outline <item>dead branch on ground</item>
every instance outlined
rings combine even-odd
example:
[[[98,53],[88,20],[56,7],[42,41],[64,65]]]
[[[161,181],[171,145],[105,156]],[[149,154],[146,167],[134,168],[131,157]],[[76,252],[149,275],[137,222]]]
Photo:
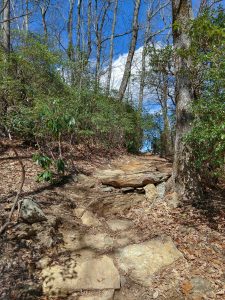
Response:
[[[11,209],[7,220],[5,224],[4,223],[0,229],[0,236],[9,226],[14,224],[14,222],[12,222],[12,217],[18,202],[20,196],[22,191],[25,179],[25,168],[21,158],[20,158],[18,153],[14,145],[11,145],[11,147],[15,155],[15,156],[19,163],[21,168],[21,178],[19,187],[14,201]],[[17,219],[18,221],[18,216]]]

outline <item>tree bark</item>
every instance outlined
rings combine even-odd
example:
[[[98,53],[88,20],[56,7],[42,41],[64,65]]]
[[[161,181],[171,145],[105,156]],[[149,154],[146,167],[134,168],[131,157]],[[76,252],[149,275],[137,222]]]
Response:
[[[171,133],[169,120],[168,115],[168,79],[166,74],[163,74],[162,77],[162,86],[161,101],[160,101],[162,109],[163,122],[164,126],[163,125],[162,140],[162,147],[161,145],[162,151],[161,156],[166,157],[170,157],[172,154],[172,150]]]
[[[97,45],[96,54],[96,59],[95,78],[95,90],[97,91],[99,87],[100,79],[100,69],[101,63],[102,43],[102,37],[103,29],[105,22],[108,9],[111,3],[110,0],[106,0],[108,1],[102,5],[104,5],[102,9],[102,17],[100,11],[98,15],[98,9],[97,0],[95,0],[95,10],[96,14],[95,25],[96,45]]]
[[[191,103],[194,98],[188,71],[188,67],[191,63],[190,59],[181,57],[178,53],[175,64],[176,84],[175,88],[176,112],[176,127],[175,148],[173,170],[173,178],[174,188],[181,203],[183,203],[187,200],[197,200],[200,192],[199,190],[198,177],[191,163],[192,157],[191,149],[186,144],[184,140],[185,135],[190,131],[193,117],[191,111]],[[189,23],[192,18],[192,13],[191,0],[172,0],[173,25],[173,38],[175,50],[187,50],[190,45],[190,39],[187,32],[188,31]]]
[[[134,54],[136,46],[138,34],[138,18],[141,1],[142,0],[136,0],[135,2],[135,6],[134,10],[132,26],[132,36],[129,50],[126,62],[123,76],[119,90],[118,97],[118,98],[121,102],[123,98],[126,91],[127,86],[130,76],[131,72],[131,68]]]
[[[73,38],[73,16],[74,6],[75,0],[69,0],[70,4],[68,20],[67,25],[68,44],[68,47],[67,52],[68,56],[71,61],[74,61],[74,55]]]
[[[81,37],[81,10],[82,0],[78,0],[77,7],[77,49],[78,55],[80,55],[81,49],[80,41]]]
[[[109,60],[108,77],[107,75],[106,92],[108,96],[110,89],[110,87],[112,71],[113,56],[114,48],[114,41],[115,29],[117,17],[118,1],[119,0],[115,0],[114,6],[114,10],[113,19],[111,35],[110,40],[110,49]]]
[[[48,10],[50,2],[50,0],[45,0],[42,6],[40,6],[41,15],[42,19],[42,24],[44,32],[45,37],[47,40],[48,36],[48,31],[46,19],[46,14]]]
[[[142,114],[143,106],[143,100],[145,84],[146,68],[146,54],[147,44],[147,40],[149,36],[150,30],[150,26],[151,14],[149,9],[147,13],[146,27],[144,40],[144,44],[142,54],[141,65],[140,84],[139,89],[138,108],[139,113]]]
[[[24,17],[24,29],[27,33],[29,30],[29,18],[28,13],[29,15],[28,2],[30,0],[26,0],[25,4],[25,8],[26,14]]]
[[[91,28],[92,12],[92,1],[90,0],[88,0],[88,29],[87,36],[88,34],[87,40],[88,38],[87,47],[87,63],[89,59],[91,54],[92,49],[91,36]]]
[[[2,44],[5,52],[8,54],[10,53],[10,0],[3,0],[3,22],[2,26],[3,36],[3,40]]]

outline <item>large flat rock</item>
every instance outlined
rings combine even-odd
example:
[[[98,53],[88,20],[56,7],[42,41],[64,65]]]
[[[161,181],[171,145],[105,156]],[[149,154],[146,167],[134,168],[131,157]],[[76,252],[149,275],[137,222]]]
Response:
[[[147,186],[145,185],[150,184],[158,184],[162,182],[167,180],[170,176],[170,173],[162,173],[158,171],[152,170],[154,171],[142,171],[130,173],[126,173],[119,170],[112,170],[110,173],[110,170],[106,170],[96,174],[94,175],[100,180],[102,184],[107,185],[109,185],[118,188],[131,187],[135,188]]]
[[[151,285],[152,279],[155,274],[165,267],[172,264],[178,259],[182,257],[181,253],[175,246],[170,237],[164,237],[155,239],[139,244],[135,244],[127,246],[119,250],[117,254],[117,259],[118,265],[122,270],[126,272],[131,279],[135,282],[139,284],[147,287]]]
[[[120,277],[119,273],[114,264],[112,259],[106,256],[103,256],[99,258],[91,258],[86,261],[76,262],[75,260],[71,260],[68,264],[61,265],[57,265],[47,268],[42,271],[42,276],[44,280],[43,285],[43,290],[46,295],[65,296],[79,290],[95,290],[116,289],[120,289]]]

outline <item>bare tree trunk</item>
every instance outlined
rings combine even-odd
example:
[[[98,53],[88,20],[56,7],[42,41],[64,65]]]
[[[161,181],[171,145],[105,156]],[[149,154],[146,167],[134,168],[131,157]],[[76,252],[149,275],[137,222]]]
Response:
[[[40,5],[41,16],[42,20],[42,24],[44,32],[45,37],[47,40],[48,36],[48,32],[46,20],[46,15],[49,7],[50,1],[51,0],[45,0],[43,4],[44,5]]]
[[[191,111],[191,103],[193,99],[193,94],[190,80],[188,74],[188,67],[190,63],[190,59],[184,58],[178,55],[175,63],[176,73],[176,85],[175,89],[176,99],[176,129],[175,148],[173,170],[173,178],[175,191],[177,192],[178,199],[182,202],[190,199],[195,200],[199,193],[198,177],[191,165],[192,154],[190,148],[185,144],[184,139],[185,135],[190,131],[193,117]],[[186,50],[190,45],[190,39],[187,32],[190,19],[192,19],[192,13],[191,0],[172,0],[173,23],[180,25],[178,26],[173,26],[173,37],[175,50],[181,49]]]
[[[74,60],[74,55],[73,38],[73,18],[74,4],[75,0],[69,0],[70,4],[68,20],[67,25],[68,43],[68,49],[67,51],[69,59],[72,61]]]
[[[114,8],[113,21],[112,26],[112,30],[110,40],[110,47],[109,62],[108,77],[107,75],[106,92],[108,96],[110,89],[111,78],[112,72],[113,54],[114,46],[114,41],[115,29],[117,17],[118,1],[119,0],[115,0]]]
[[[163,128],[162,137],[162,141],[163,145],[161,146],[162,150],[162,156],[168,157],[172,155],[172,146],[170,125],[168,115],[168,80],[167,75],[163,74],[162,77],[162,84],[161,103],[163,119],[163,124],[164,124]]]
[[[27,33],[29,30],[29,18],[28,14],[29,14],[28,4],[29,0],[26,0],[25,4],[25,8],[26,14],[24,17],[24,29]]]
[[[135,6],[134,10],[132,26],[132,37],[128,54],[125,67],[123,76],[119,90],[118,100],[119,99],[121,102],[123,98],[126,91],[127,86],[130,76],[131,72],[131,68],[134,54],[136,46],[138,34],[138,18],[141,1],[142,0],[136,0],[135,2]]]
[[[70,5],[69,10],[68,20],[67,25],[68,45],[67,54],[69,58],[69,60],[73,63],[75,59],[74,47],[73,42],[73,15],[75,0],[69,0]],[[71,84],[74,84],[75,79],[73,67],[75,66],[72,66],[70,72],[71,72],[70,77]]]
[[[78,0],[77,7],[77,51],[80,56],[81,48],[80,42],[81,32],[81,10],[82,0]]]
[[[110,5],[110,0],[107,0],[107,3],[102,4],[104,5],[101,19],[100,17],[101,15],[101,11],[98,15],[98,9],[97,0],[95,0],[95,10],[96,14],[95,19],[96,17],[95,24],[96,44],[97,45],[96,58],[95,78],[95,89],[98,90],[100,81],[100,66],[101,62],[102,42],[102,35],[103,29],[105,22],[107,12]]]
[[[3,40],[2,44],[5,52],[9,54],[10,52],[10,0],[3,0],[3,22],[2,26],[3,36]]]
[[[145,33],[143,50],[142,52],[141,67],[140,82],[139,91],[138,106],[138,110],[140,114],[142,113],[143,105],[143,100],[145,84],[146,66],[146,56],[147,40],[149,36],[150,30],[150,20],[151,18],[150,9],[147,13],[147,21]]]
[[[92,13],[92,0],[88,0],[88,33],[87,31],[88,38],[87,53],[87,61],[89,60],[91,53],[92,49],[91,38],[91,29]]]

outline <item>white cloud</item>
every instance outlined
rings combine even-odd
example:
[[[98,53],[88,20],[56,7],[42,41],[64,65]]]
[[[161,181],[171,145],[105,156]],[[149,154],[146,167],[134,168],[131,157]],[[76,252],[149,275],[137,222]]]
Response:
[[[127,88],[127,93],[129,93],[129,98],[130,98],[135,102],[133,103],[137,103],[138,99],[139,91],[140,80],[140,76],[142,61],[142,56],[143,46],[142,46],[135,51],[132,63],[131,74],[131,79],[129,84]],[[110,86],[111,90],[119,90],[119,89],[122,79],[127,58],[128,53],[125,53],[118,56],[113,62],[112,71],[111,82]],[[152,102],[154,96],[152,92],[148,90],[145,90],[144,95],[144,105]],[[107,71],[101,80],[103,85],[103,87],[106,82],[107,75]],[[158,107],[155,107],[155,108],[151,105],[152,106],[150,110],[153,111],[153,110],[158,111]],[[160,48],[162,44],[158,44],[157,43],[156,48]],[[147,64],[146,63],[146,68],[148,68]]]

